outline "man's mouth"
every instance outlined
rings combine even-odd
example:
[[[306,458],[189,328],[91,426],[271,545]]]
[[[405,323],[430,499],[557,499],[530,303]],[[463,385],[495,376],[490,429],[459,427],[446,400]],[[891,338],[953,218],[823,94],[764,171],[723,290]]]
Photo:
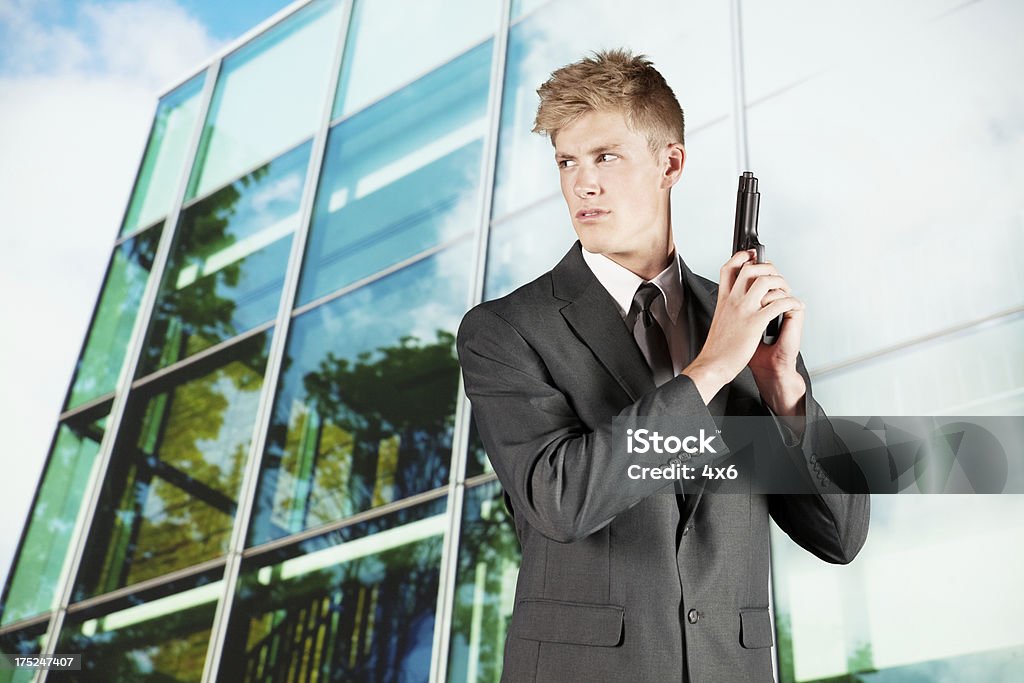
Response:
[[[598,218],[608,214],[609,212],[605,210],[596,208],[590,208],[586,209],[582,209],[576,212],[576,218],[580,220]]]

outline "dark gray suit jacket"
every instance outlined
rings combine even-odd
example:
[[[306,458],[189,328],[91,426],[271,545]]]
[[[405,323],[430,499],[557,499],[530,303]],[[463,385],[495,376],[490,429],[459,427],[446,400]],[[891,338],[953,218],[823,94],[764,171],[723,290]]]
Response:
[[[578,241],[553,270],[503,298],[477,305],[464,318],[458,334],[458,351],[475,422],[513,513],[523,555],[505,650],[503,681],[691,681],[695,683],[770,681],[773,637],[768,609],[769,515],[798,544],[830,563],[850,563],[865,541],[869,518],[869,496],[845,494],[812,462],[842,449],[813,396],[802,358],[797,366],[807,382],[807,429],[796,451],[800,466],[815,472],[816,495],[687,494],[679,506],[674,495],[654,495],[666,482],[623,483],[623,451],[612,447],[612,417],[686,415],[713,434],[720,416],[767,414],[751,374],[746,369],[706,407],[689,377],[679,376],[658,387],[611,297],[583,261]],[[717,286],[682,266],[688,317],[695,350],[703,345],[714,309]]]

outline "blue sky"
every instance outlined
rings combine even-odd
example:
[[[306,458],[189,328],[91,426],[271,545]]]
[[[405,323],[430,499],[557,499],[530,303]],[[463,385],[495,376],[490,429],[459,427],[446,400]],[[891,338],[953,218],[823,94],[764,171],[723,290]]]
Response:
[[[182,0],[177,3],[204,24],[215,38],[227,40],[234,39],[291,3],[283,0],[246,0],[242,2],[210,2],[206,0]]]
[[[200,0],[0,0],[0,131],[0,321],[0,431],[6,440],[0,456],[4,474],[0,483],[0,584],[6,579],[46,455],[132,184],[159,94],[200,67],[213,52],[292,3],[285,0],[248,0],[244,2],[204,2]]]

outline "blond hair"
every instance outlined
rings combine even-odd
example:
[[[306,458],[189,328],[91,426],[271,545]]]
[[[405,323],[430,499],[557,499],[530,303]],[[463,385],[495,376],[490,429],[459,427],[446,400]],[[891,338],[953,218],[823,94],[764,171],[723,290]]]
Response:
[[[684,114],[671,88],[645,55],[634,55],[625,48],[595,52],[581,60],[558,69],[536,91],[541,98],[532,132],[548,135],[553,145],[559,131],[585,114],[594,111],[620,111],[633,131],[646,135],[652,153],[670,143],[684,144]]]

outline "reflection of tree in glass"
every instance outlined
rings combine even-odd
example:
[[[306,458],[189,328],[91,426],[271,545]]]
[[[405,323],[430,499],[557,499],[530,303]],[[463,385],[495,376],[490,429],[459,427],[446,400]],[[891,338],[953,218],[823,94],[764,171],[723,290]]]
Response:
[[[134,683],[138,681],[201,681],[213,616],[213,606],[208,604],[199,607],[171,613],[133,625],[87,637],[79,632],[60,640],[61,651],[82,653],[82,671],[51,672],[47,679],[57,682],[100,681],[107,683]]]
[[[779,667],[779,683],[796,683],[792,627],[790,614],[777,609],[775,617],[776,637]],[[871,674],[878,670],[874,668],[871,643],[860,643],[847,658],[847,669],[849,673],[827,678],[815,679],[815,683],[862,683],[875,677],[869,675],[865,677],[859,674]]]
[[[263,379],[260,365],[254,369],[242,361],[233,361],[214,372],[177,387],[166,406],[160,395],[152,399],[150,407],[159,409],[150,419],[163,420],[163,438],[157,451],[144,460],[154,468],[148,486],[136,486],[137,507],[144,511],[136,542],[136,552],[127,583],[134,583],[186,565],[215,557],[224,551],[230,533],[236,499],[251,436],[256,401]],[[247,403],[253,405],[243,421],[231,413]]]
[[[859,642],[852,652],[847,655],[847,670],[852,674],[865,673],[869,673],[877,671],[874,666],[872,646],[870,642]],[[854,680],[860,680],[859,676]]]
[[[500,681],[504,643],[511,613],[505,614],[514,586],[507,569],[520,563],[521,551],[512,520],[505,509],[500,484],[494,482],[471,490],[466,496],[464,516],[460,532],[460,543],[451,639],[450,670],[465,670],[465,664],[456,665],[457,660],[467,652],[475,611],[481,616],[476,653],[476,680],[467,683]]]
[[[151,338],[146,347],[148,371],[163,367],[239,333],[234,324],[234,315],[237,305],[235,298],[218,294],[238,286],[242,272],[242,261],[238,260],[223,266],[211,273],[202,275],[206,260],[212,255],[222,252],[237,241],[237,236],[230,231],[238,204],[245,195],[246,189],[257,184],[271,171],[270,163],[227,186],[183,212],[176,244],[172,252],[165,281],[154,311]],[[179,289],[177,285],[182,273],[194,268],[196,280]]]
[[[791,683],[795,680],[795,673],[792,631],[790,615],[786,612],[777,609],[775,617],[776,637],[776,650],[778,654],[779,678],[781,683]]]
[[[137,440],[137,460],[126,481],[124,490],[133,494],[122,499],[114,523],[114,535],[100,582],[100,590],[110,590],[222,555],[229,538],[244,464],[248,451],[262,377],[265,338],[258,338],[247,348],[233,352],[239,358],[207,374],[151,398],[146,405]],[[123,557],[114,547],[126,542]],[[123,515],[128,509],[134,509],[133,515]],[[155,433],[160,435],[160,441],[152,441]]]
[[[272,566],[261,583],[258,570],[246,573],[240,585],[238,611],[249,618],[233,620],[225,651],[246,652],[244,657],[224,658],[220,680],[366,681],[371,682],[427,680],[435,618],[442,536],[430,535],[386,551],[359,557],[285,581],[278,578],[282,565]],[[427,507],[408,508],[358,526],[358,533],[351,527],[304,544],[304,557],[314,557],[316,549],[329,549],[337,543],[386,531],[443,512],[443,499]]]
[[[423,342],[415,336],[403,336],[397,344],[361,353],[352,360],[328,353],[316,370],[305,375],[303,381],[309,407],[317,412],[322,423],[352,437],[346,447],[349,463],[317,462],[314,494],[319,505],[348,514],[443,485],[447,479],[458,382],[458,365],[454,352],[454,334],[438,329],[435,342]],[[298,500],[295,504],[306,505],[312,501]]]

